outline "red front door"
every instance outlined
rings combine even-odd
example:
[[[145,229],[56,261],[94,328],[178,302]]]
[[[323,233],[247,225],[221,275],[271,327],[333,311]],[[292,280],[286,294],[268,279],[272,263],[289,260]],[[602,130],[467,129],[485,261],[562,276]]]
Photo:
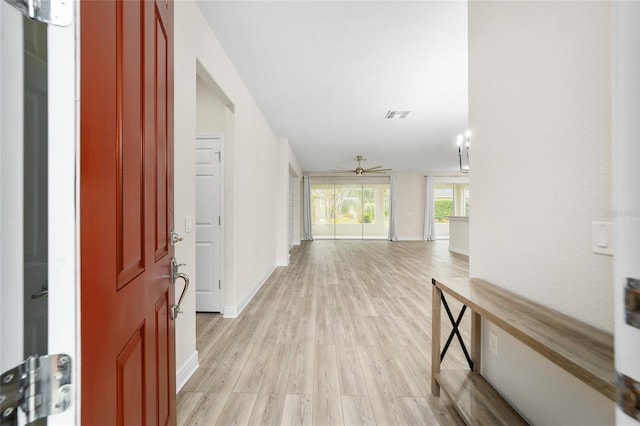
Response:
[[[174,322],[170,317],[170,307],[175,302],[169,276],[173,249],[168,241],[173,222],[173,178],[172,173],[173,109],[173,4],[165,0],[129,0],[107,1],[86,0],[81,2],[81,88],[80,111],[81,135],[80,215],[81,229],[81,401],[82,423],[86,425],[147,424],[175,424],[175,351]]]

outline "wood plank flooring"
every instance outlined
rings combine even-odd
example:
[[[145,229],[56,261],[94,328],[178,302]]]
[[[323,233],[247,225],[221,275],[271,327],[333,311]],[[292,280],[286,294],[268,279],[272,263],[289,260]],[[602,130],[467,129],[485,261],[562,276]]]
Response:
[[[446,241],[424,242],[349,241],[310,241],[292,249],[290,266],[277,268],[241,315],[235,319],[224,319],[220,314],[197,314],[197,345],[200,368],[177,395],[178,425],[310,425],[321,426],[344,425],[459,425],[464,423],[444,397],[435,398],[430,395],[431,313],[431,276],[468,276],[467,258],[450,253]],[[443,363],[443,368],[460,368],[466,364],[458,343],[454,340]],[[460,327],[464,339],[469,342],[470,318],[465,318]],[[451,329],[447,320],[443,319],[443,341]],[[451,299],[450,305],[456,316],[460,305]]]

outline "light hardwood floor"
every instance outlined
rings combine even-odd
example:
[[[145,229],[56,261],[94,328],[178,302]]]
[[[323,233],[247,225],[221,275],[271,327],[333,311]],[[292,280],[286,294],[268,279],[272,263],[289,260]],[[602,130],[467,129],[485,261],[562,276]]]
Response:
[[[430,395],[431,311],[431,276],[468,276],[467,258],[449,253],[447,241],[427,242],[343,241],[306,242],[292,250],[290,266],[276,269],[238,319],[225,319],[219,314],[197,314],[197,345],[200,368],[183,388],[177,397],[178,425],[345,425],[456,425],[463,423],[444,397],[435,398]],[[442,368],[464,366],[464,359],[458,343],[454,340]],[[470,324],[467,317],[460,327],[467,342]],[[455,316],[460,305],[450,300]],[[443,325],[443,341],[451,327]],[[449,324],[443,311],[443,323]]]

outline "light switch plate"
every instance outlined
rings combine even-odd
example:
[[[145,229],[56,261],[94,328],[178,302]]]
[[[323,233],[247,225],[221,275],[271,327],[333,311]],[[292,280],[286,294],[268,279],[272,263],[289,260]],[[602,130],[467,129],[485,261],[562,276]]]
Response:
[[[193,230],[193,222],[192,217],[191,215],[187,215],[186,217],[185,215],[185,233],[191,233]]]
[[[592,251],[597,254],[607,255],[612,256],[614,252],[613,235],[613,222],[592,222]]]

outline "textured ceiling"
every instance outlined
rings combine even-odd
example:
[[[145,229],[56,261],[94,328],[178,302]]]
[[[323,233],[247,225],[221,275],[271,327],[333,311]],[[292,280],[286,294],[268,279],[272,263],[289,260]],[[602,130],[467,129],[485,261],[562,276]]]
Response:
[[[358,1],[354,2],[332,1],[213,1],[199,0],[198,5],[277,136],[287,138],[303,170],[307,172],[322,172],[339,167],[355,167],[355,155],[361,154],[368,159],[364,167],[380,165],[399,171],[456,171],[457,167],[456,135],[465,130],[468,122],[467,57],[467,6],[465,1]],[[383,118],[388,110],[411,110],[407,118],[392,120]]]

